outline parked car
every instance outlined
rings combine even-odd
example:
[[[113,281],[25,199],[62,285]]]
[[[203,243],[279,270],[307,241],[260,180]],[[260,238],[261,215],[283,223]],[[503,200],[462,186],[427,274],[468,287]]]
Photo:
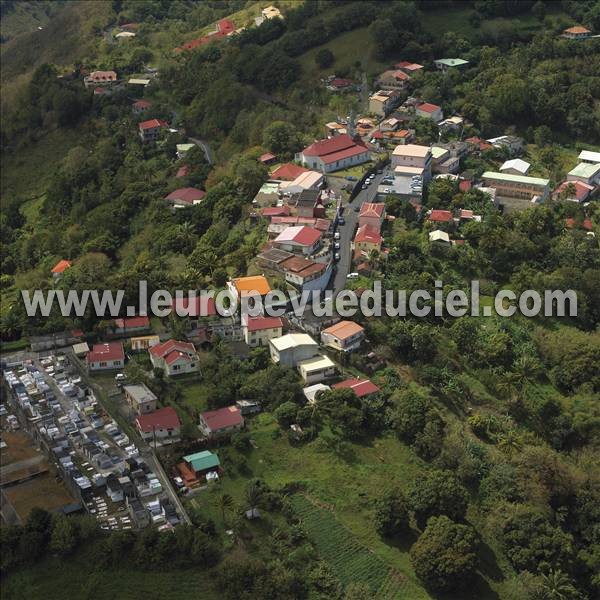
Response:
[[[340,255],[339,253],[335,253],[334,258],[335,261],[339,261],[340,259]]]
[[[345,179],[349,181],[357,181],[357,178],[352,176],[346,176]]]
[[[334,234],[334,238],[335,240],[339,240],[340,238],[340,234],[337,230]]]
[[[383,173],[383,169],[378,169],[377,172],[378,174],[382,174]]]
[[[355,205],[354,208],[354,212],[359,212],[361,207],[360,205]]]
[[[345,219],[343,217],[339,217],[338,222],[339,225],[341,226],[345,225]]]
[[[347,274],[347,279],[355,279],[359,277],[359,274],[356,272],[352,272]]]
[[[339,242],[335,242],[334,244],[334,248],[335,250],[339,250],[340,248],[340,244]]]

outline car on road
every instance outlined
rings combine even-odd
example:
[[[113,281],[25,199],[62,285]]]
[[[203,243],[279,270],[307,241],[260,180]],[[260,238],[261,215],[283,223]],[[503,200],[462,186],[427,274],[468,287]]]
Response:
[[[339,225],[341,226],[345,225],[345,219],[343,217],[339,217],[338,222]]]
[[[340,234],[337,230],[334,234],[334,238],[335,240],[339,240],[340,238]]]
[[[368,186],[366,183],[362,185],[362,189],[365,190],[369,187]]]
[[[355,211],[353,212],[359,212],[361,208],[361,206],[357,204],[358,205],[355,205],[353,210]]]
[[[383,173],[383,169],[378,169],[377,172],[377,174],[381,174]]]
[[[340,244],[339,242],[335,242],[334,244],[334,248],[335,250],[339,250],[340,248]]]
[[[334,259],[335,261],[339,261],[340,259],[340,255],[339,253],[335,253],[334,255]]]

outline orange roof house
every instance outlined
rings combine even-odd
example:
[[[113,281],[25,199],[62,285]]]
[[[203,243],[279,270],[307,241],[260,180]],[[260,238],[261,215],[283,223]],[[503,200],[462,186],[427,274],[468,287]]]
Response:
[[[228,287],[235,296],[239,298],[253,294],[258,294],[262,296],[267,294],[272,290],[266,278],[262,275],[258,275],[256,276],[252,276],[237,278],[228,283]]]
[[[363,327],[352,321],[348,321],[344,320],[339,322],[332,326],[325,329],[321,332],[321,340],[324,345],[346,352],[354,350],[358,348],[364,339],[365,335],[365,331]]]

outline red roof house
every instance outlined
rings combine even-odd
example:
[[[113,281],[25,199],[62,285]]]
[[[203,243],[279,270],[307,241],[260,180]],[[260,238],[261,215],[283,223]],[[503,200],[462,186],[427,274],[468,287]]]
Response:
[[[217,23],[216,30],[207,35],[184,44],[174,50],[179,51],[186,51],[195,49],[213,41],[221,39],[235,32],[235,25],[231,20],[223,19]]]
[[[208,437],[215,437],[230,434],[242,428],[244,424],[244,420],[241,411],[235,406],[229,406],[224,408],[204,412],[200,414],[199,423],[200,430]]]
[[[416,63],[412,63],[408,61],[402,61],[394,65],[395,69],[400,69],[404,71],[408,71],[410,73],[418,71],[423,69],[423,65],[418,64]]]
[[[368,148],[364,145],[362,141],[356,141],[347,134],[342,134],[331,138],[315,142],[303,150],[300,154],[300,159],[304,166],[323,172],[330,172],[363,163],[370,159]]]
[[[161,369],[168,375],[175,375],[199,371],[198,358],[193,344],[188,342],[183,342],[175,340],[168,340],[149,349],[149,353],[151,361],[154,367]]]
[[[274,245],[290,252],[301,252],[302,254],[309,255],[313,254],[319,247],[322,233],[314,228],[301,225],[288,227],[281,232],[273,242]]]
[[[431,119],[435,121],[439,121],[443,119],[443,112],[441,107],[437,105],[430,103],[423,103],[416,106],[415,109],[417,116]]]
[[[290,163],[286,163],[281,165],[270,174],[270,179],[274,180],[291,181],[295,180],[297,177],[303,173],[308,172],[308,169],[301,166]]]
[[[335,78],[329,82],[328,86],[337,90],[348,88],[354,84],[353,80],[345,78]]]
[[[280,317],[248,316],[242,316],[242,328],[244,336],[244,340],[249,347],[268,346],[269,340],[281,336],[283,332],[283,322]]]
[[[61,275],[64,271],[72,266],[72,262],[68,260],[62,259],[53,267],[51,271],[54,277],[55,276]]]
[[[431,211],[427,218],[428,221],[433,222],[452,222],[453,218],[452,211],[435,209]]]
[[[354,238],[354,247],[363,250],[380,249],[383,239],[379,231],[370,225],[364,225],[358,229]]]
[[[373,393],[379,392],[381,389],[369,380],[362,380],[358,378],[351,378],[344,381],[331,385],[332,389],[352,389],[355,393],[357,397],[361,398]]]
[[[259,162],[260,162],[264,164],[271,164],[277,161],[277,156],[269,152],[266,153],[262,154],[259,158]]]
[[[115,319],[114,323],[115,327],[115,333],[123,333],[140,331],[149,329],[150,323],[148,316],[134,316],[136,317],[121,318]]]
[[[579,226],[587,231],[592,231],[593,227],[592,221],[588,217],[581,222]],[[566,218],[566,224],[567,228],[571,229],[577,226],[577,224],[574,218]]]
[[[283,217],[291,215],[291,211],[290,206],[286,205],[279,207],[266,207],[261,210],[261,215],[268,218],[275,217]]]
[[[189,187],[185,188],[180,188],[172,192],[165,197],[165,200],[171,203],[175,207],[191,206],[199,203],[206,196],[206,192],[197,188]]]
[[[554,198],[558,198],[564,191],[568,201],[569,200],[579,202],[584,202],[594,190],[594,186],[586,184],[580,181],[563,181],[556,189],[553,194]],[[566,193],[570,185],[572,185],[574,189],[574,193]]]
[[[152,105],[152,103],[146,100],[141,99],[133,103],[132,107],[133,111],[137,113],[141,113],[146,111],[150,109]]]
[[[159,137],[162,129],[168,127],[168,123],[166,121],[158,119],[152,119],[138,123],[138,132],[143,142],[149,142],[156,141]]]
[[[363,227],[367,225],[378,232],[385,217],[385,207],[384,203],[374,203],[364,202],[361,207],[359,214],[358,222],[359,228]]]
[[[95,344],[90,352],[86,356],[86,363],[89,371],[96,371],[123,368],[125,356],[123,346],[121,342],[110,342],[108,343]]]
[[[171,407],[164,407],[151,413],[138,416],[135,421],[136,426],[143,439],[150,441],[154,440],[161,441],[169,440],[176,441],[180,434],[181,422],[175,410]]]
[[[265,317],[257,316],[255,317],[248,317],[246,326],[250,332],[259,331],[267,329],[279,328],[283,328],[283,320],[279,317]]]

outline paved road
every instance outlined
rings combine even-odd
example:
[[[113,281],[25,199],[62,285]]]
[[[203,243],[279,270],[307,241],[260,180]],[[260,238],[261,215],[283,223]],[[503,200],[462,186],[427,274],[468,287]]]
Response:
[[[356,206],[360,206],[365,202],[373,201],[380,181],[385,176],[382,174],[376,174],[374,179],[370,186],[365,190],[361,190],[351,203],[344,203],[345,208],[343,215],[345,219],[345,225],[337,227],[340,234],[340,259],[337,263],[333,279],[333,287],[334,295],[338,293],[345,288],[346,284],[347,275],[350,271],[352,262],[352,255],[351,244],[357,225],[359,213],[355,211]]]
[[[210,165],[214,164],[214,157],[211,149],[207,142],[198,138],[189,137],[190,140],[197,145],[204,151],[207,161]]]

